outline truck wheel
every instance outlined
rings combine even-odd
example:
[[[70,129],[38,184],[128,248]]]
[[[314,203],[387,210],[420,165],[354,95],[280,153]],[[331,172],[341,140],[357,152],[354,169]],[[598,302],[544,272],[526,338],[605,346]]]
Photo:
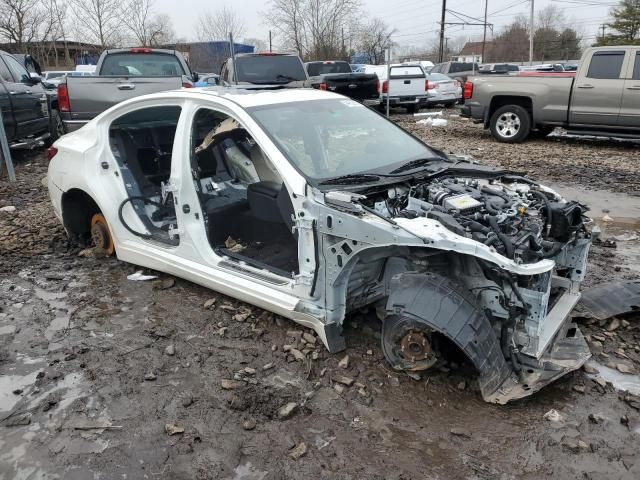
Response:
[[[408,114],[415,114],[419,109],[418,105],[411,105],[406,107],[406,110]]]
[[[55,142],[59,138],[66,133],[62,119],[62,118],[58,110],[52,110],[50,118],[50,136],[47,142],[49,146]]]
[[[518,105],[505,105],[494,112],[491,118],[490,125],[491,134],[500,142],[507,143],[518,143],[522,142],[529,136],[531,129],[531,118],[528,112],[522,107]]]

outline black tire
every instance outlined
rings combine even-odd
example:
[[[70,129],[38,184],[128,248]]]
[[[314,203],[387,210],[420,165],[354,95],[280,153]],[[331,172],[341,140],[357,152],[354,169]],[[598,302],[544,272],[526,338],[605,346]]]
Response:
[[[450,108],[454,107],[457,103],[457,101],[453,101],[455,102],[448,102],[444,104],[445,109],[446,108]]]
[[[493,114],[490,121],[490,129],[492,134],[496,140],[502,143],[520,143],[527,139],[531,131],[531,117],[528,111],[521,106],[517,105],[506,105],[496,110]]]
[[[62,118],[58,110],[52,110],[50,117],[50,124],[49,128],[50,136],[46,143],[48,147],[53,144],[56,140],[66,133],[66,132]]]
[[[419,109],[419,106],[417,105],[409,105],[411,106],[407,106],[406,109],[407,113],[411,114],[415,114]]]

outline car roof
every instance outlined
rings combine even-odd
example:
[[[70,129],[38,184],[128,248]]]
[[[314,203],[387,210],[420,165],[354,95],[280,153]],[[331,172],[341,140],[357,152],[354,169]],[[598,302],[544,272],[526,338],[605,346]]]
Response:
[[[349,100],[349,99],[335,93],[308,88],[304,89],[290,88],[241,88],[233,86],[229,87],[221,86],[212,86],[210,87],[183,89],[153,94],[147,96],[135,97],[137,99],[154,98],[166,98],[167,94],[171,94],[175,98],[180,98],[184,96],[194,99],[209,100],[213,98],[223,98],[232,101],[244,108],[267,105],[304,101],[334,99],[340,99]]]

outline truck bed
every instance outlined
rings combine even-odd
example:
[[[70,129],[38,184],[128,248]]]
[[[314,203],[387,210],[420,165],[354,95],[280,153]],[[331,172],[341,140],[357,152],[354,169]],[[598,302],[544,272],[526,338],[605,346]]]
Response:
[[[69,98],[70,108],[68,112],[63,112],[63,118],[67,126],[71,130],[82,125],[110,107],[127,99],[147,94],[181,88],[183,80],[182,76],[155,76],[151,77],[137,76],[124,77],[112,76],[89,76],[85,77],[67,77],[66,86]]]
[[[471,77],[468,81],[473,83],[473,98],[465,103],[466,110],[471,112],[473,118],[482,119],[487,123],[489,119],[486,114],[492,102],[499,102],[501,98],[511,98],[518,97],[534,99],[533,115],[534,123],[540,118],[544,118],[545,122],[561,124],[566,124],[568,120],[569,108],[573,83],[575,80],[575,76],[537,76],[481,76]]]

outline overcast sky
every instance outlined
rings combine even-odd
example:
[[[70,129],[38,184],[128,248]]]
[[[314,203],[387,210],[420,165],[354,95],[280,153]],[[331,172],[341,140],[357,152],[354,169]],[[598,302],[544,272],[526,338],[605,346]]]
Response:
[[[433,41],[439,29],[442,0],[362,0],[364,10],[368,15],[382,18],[397,30],[393,40],[400,44],[424,45]],[[267,41],[269,27],[263,23],[261,13],[269,8],[269,0],[189,0],[183,4],[174,0],[156,0],[156,8],[160,12],[168,13],[171,18],[178,36],[191,40],[195,39],[194,25],[199,12],[208,10],[215,11],[216,7],[226,4],[245,16],[247,30],[246,37],[257,38]],[[563,9],[571,26],[584,36],[586,41],[592,42],[601,24],[606,21],[610,8],[618,3],[614,0],[535,0],[536,11],[552,4]],[[530,4],[529,0],[488,0],[488,23],[494,23],[496,34],[518,14],[528,15]],[[485,0],[447,0],[447,8],[470,16],[480,18],[484,16]],[[448,26],[446,36],[453,39],[463,36],[473,39],[482,35],[482,26]],[[447,13],[447,22],[458,22],[453,14]]]

